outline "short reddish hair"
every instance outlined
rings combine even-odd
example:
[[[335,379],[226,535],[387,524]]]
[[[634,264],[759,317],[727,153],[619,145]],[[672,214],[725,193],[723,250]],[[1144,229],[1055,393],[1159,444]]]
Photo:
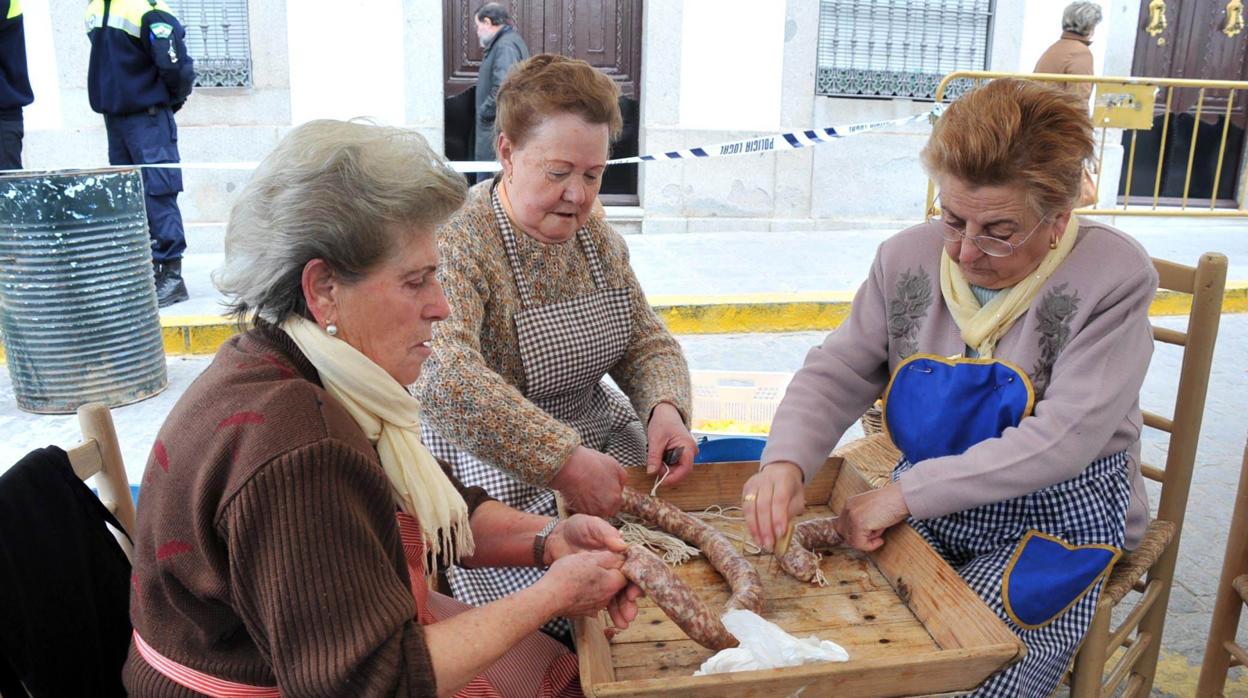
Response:
[[[1084,163],[1092,156],[1094,148],[1093,130],[1085,102],[1072,94],[1043,83],[1012,78],[994,80],[966,94],[949,106],[934,126],[929,140],[920,156],[929,176],[952,175],[972,186],[1024,185],[1030,205],[1040,216],[1073,208],[1079,196]]]
[[[565,113],[577,114],[591,124],[607,124],[611,141],[616,141],[622,130],[622,119],[619,107],[619,90],[613,80],[584,61],[546,53],[535,55],[517,64],[507,75],[497,94],[497,130],[506,134],[511,142],[518,146],[523,144],[544,118]]]

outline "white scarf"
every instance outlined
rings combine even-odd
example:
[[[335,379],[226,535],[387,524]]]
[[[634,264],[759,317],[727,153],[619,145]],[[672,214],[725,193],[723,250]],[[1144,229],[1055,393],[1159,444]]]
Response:
[[[1035,271],[1006,292],[999,293],[982,308],[960,269],[945,250],[941,250],[940,281],[943,298],[960,330],[961,336],[966,345],[976,350],[981,358],[992,358],[997,343],[1019,317],[1028,311],[1035,297],[1073,248],[1078,232],[1078,221],[1076,215],[1071,214],[1067,227],[1056,247],[1048,252]]]
[[[452,561],[472,554],[474,546],[466,502],[420,439],[419,404],[410,393],[382,368],[345,341],[330,336],[316,324],[302,317],[293,316],[281,326],[317,370],[325,389],[342,404],[374,445],[400,508],[418,520],[424,537],[429,570],[434,570],[439,556]]]

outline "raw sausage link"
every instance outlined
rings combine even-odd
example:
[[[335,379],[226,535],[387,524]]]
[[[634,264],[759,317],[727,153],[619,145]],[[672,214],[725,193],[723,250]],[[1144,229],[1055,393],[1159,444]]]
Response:
[[[755,569],[746,558],[737,551],[730,540],[712,526],[663,500],[648,496],[626,487],[623,492],[622,510],[682,539],[700,549],[711,564],[729,583],[732,592],[725,609],[741,609],[761,613],[764,599],[761,579]]]
[[[764,601],[761,579],[752,564],[735,549],[729,539],[713,527],[665,501],[644,495],[629,488],[624,488],[622,510],[674,535],[699,548],[714,568],[728,581],[732,593],[725,606],[726,610],[742,609],[760,613]],[[657,596],[653,595],[658,606],[683,629],[697,617],[705,615],[715,619],[716,625],[723,626],[696,595],[691,595],[690,600],[677,606],[669,606]],[[709,648],[720,649],[701,640],[686,629],[691,638]],[[677,582],[681,581],[668,570],[671,579]],[[627,564],[624,575],[629,576]],[[709,637],[715,639],[713,632]]]
[[[638,585],[690,638],[709,649],[718,650],[736,646],[738,642],[727,630],[723,624],[706,606],[691,588],[673,572],[661,558],[640,545],[632,545],[627,549],[623,571],[624,575]]]
[[[841,543],[842,539],[835,529],[836,516],[806,520],[796,525],[789,547],[785,554],[778,557],[778,562],[783,570],[800,581],[811,582],[816,580],[819,569],[819,556],[812,552],[814,549],[830,547]]]

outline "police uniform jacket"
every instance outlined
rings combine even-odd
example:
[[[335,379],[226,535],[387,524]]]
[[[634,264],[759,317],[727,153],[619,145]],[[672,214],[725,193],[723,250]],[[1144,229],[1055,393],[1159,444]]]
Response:
[[[193,63],[185,44],[185,31],[164,0],[91,0],[86,11],[86,26],[91,45],[88,79],[88,94],[92,109],[98,113],[120,115],[144,111],[153,107],[180,107],[192,90],[194,76]]]
[[[0,119],[8,113],[13,113],[15,118],[20,115],[21,108],[33,102],[33,94],[28,76],[21,2],[17,0],[0,0]]]

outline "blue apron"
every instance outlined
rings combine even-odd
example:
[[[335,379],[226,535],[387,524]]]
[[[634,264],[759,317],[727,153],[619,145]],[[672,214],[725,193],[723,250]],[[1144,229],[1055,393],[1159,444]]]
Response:
[[[1048,696],[1055,689],[1092,620],[1102,583],[1121,554],[1130,489],[1125,451],[1092,462],[1079,476],[1031,494],[924,521],[909,522],[1026,644],[1029,653],[1023,660],[990,679],[973,694],[979,696]],[[1032,415],[1035,399],[1031,381],[1024,371],[1000,359],[947,358],[919,353],[898,364],[884,396],[884,428],[903,455],[893,474],[894,481],[919,461],[962,454],[980,442],[1000,437]]]

